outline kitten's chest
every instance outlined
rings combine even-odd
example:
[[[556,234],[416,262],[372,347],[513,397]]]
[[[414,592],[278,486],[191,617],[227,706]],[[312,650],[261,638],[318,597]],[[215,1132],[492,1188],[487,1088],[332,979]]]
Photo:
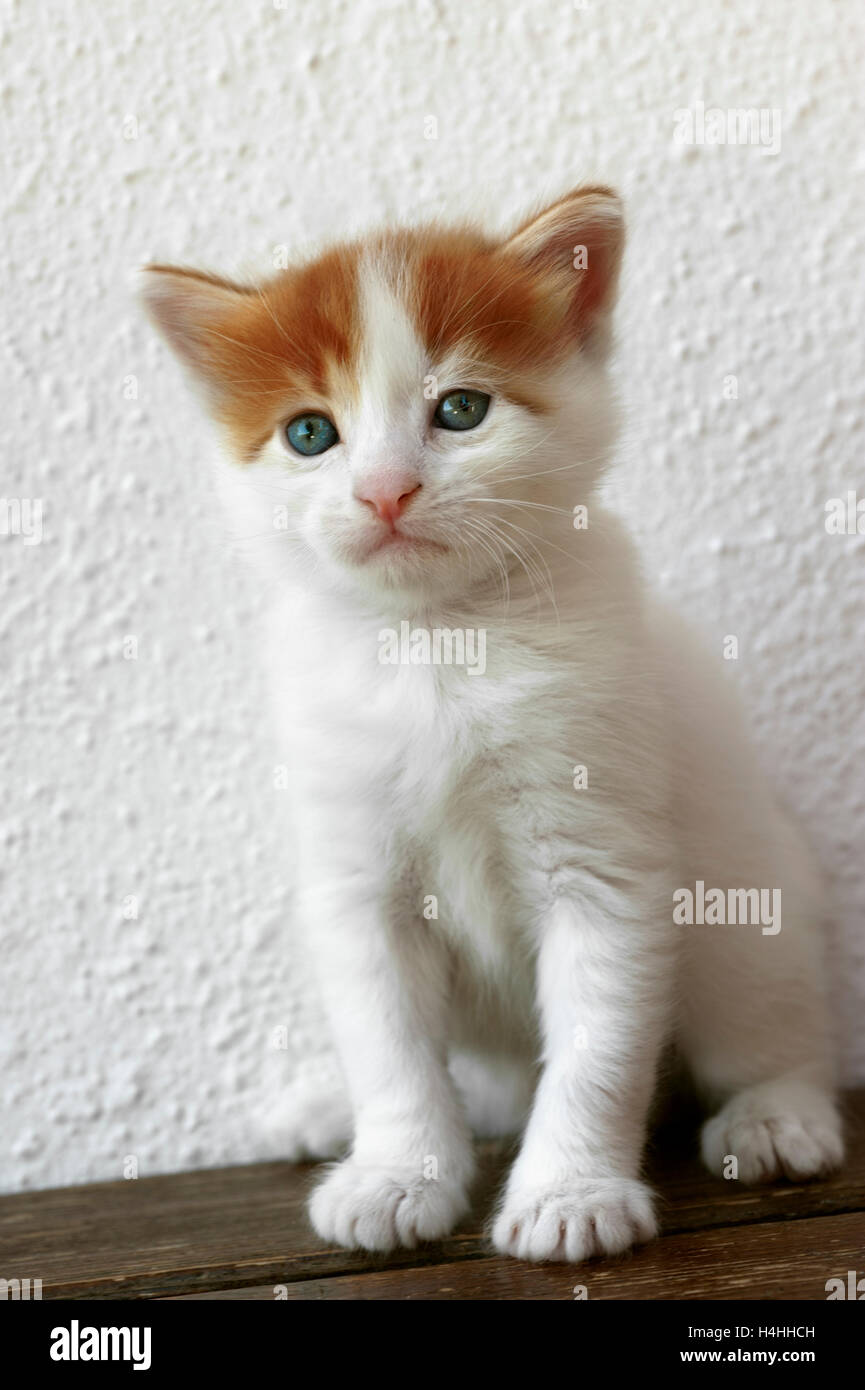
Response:
[[[289,743],[295,808],[306,832],[323,841],[357,844],[362,861],[376,863],[378,874],[405,885],[407,913],[425,913],[485,978],[505,981],[513,975],[513,961],[523,957],[519,939],[530,917],[526,893],[524,848],[515,854],[515,809],[524,793],[545,795],[537,776],[545,748],[566,749],[570,741],[556,722],[569,703],[561,698],[561,680],[555,669],[514,657],[475,676],[466,669],[407,664],[374,669],[347,651],[333,653],[327,669],[314,678],[308,668],[298,669],[279,710],[282,726]]]
[[[298,664],[276,684],[277,712],[284,736],[292,745],[296,765],[320,772],[331,786],[337,779],[351,795],[379,802],[379,814],[396,816],[403,826],[417,828],[440,818],[456,797],[460,803],[489,800],[490,786],[507,766],[516,775],[525,750],[540,735],[539,705],[553,678],[540,664],[510,663],[510,669],[482,670],[463,665],[370,662],[365,650],[329,650],[326,662]]]

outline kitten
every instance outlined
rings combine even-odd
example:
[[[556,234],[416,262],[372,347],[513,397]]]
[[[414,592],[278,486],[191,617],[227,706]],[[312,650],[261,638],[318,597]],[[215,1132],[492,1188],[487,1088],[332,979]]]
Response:
[[[571,1260],[620,1251],[655,1234],[652,1194],[640,1175],[647,1120],[662,1049],[672,1042],[715,1112],[702,1129],[702,1154],[711,1171],[749,1182],[818,1175],[842,1161],[818,930],[823,895],[807,851],[759,778],[721,671],[647,592],[629,539],[594,491],[615,442],[615,411],[605,366],[623,237],[621,203],[607,188],[577,189],[500,240],[469,228],[390,231],[345,245],[251,287],[182,268],[150,267],[145,292],[151,315],[202,388],[226,446],[216,472],[231,524],[255,557],[269,611],[266,644],[283,759],[291,766],[297,919],[313,954],[346,1090],[295,1095],[289,1122],[293,1156],[349,1154],[327,1171],[311,1198],[311,1220],[322,1239],[377,1251],[444,1236],[465,1212],[474,1172],[472,1133],[523,1133],[491,1231],[497,1249],[522,1258]]]

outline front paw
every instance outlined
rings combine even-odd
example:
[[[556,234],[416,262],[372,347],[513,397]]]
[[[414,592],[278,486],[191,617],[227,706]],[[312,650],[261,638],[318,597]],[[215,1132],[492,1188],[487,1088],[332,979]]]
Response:
[[[433,1178],[425,1178],[419,1171],[403,1167],[363,1166],[350,1158],[333,1168],[312,1194],[309,1207],[310,1220],[321,1239],[349,1248],[385,1252],[399,1246],[413,1248],[419,1241],[440,1239],[449,1233],[469,1206],[464,1186]]]
[[[653,1239],[657,1232],[650,1189],[639,1180],[620,1178],[570,1179],[558,1184],[531,1189],[521,1186],[508,1189],[491,1234],[497,1251],[527,1260],[579,1262],[590,1257],[622,1253],[633,1245]]]

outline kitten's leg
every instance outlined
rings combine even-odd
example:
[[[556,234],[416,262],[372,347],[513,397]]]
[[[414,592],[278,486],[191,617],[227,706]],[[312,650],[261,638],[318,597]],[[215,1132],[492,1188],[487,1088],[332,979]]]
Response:
[[[522,1147],[511,1172],[492,1234],[498,1250],[526,1259],[578,1261],[593,1255],[619,1252],[656,1234],[650,1190],[639,1179],[647,1115],[653,1091],[658,1056],[668,1023],[671,933],[659,923],[647,926],[648,908],[640,921],[632,903],[610,901],[603,910],[560,897],[548,911],[542,924],[537,973],[538,996],[544,1036],[544,1065]],[[624,897],[610,890],[611,900]]]
[[[826,914],[827,894],[799,829],[780,811],[765,788],[731,689],[680,624],[666,620],[657,633],[664,649],[677,734],[672,750],[682,868],[680,885],[692,887],[699,878],[707,888],[781,891],[778,922],[684,926],[678,1043],[701,1093],[720,1110],[703,1128],[703,1158],[715,1173],[732,1176],[735,1156],[740,1180],[772,1179],[783,1173],[802,1178],[838,1164],[842,1153],[841,1126],[834,1095],[831,1031],[827,1016],[819,926]]]
[[[469,1130],[446,1061],[445,1039],[448,1010],[449,963],[442,939],[422,921],[405,920],[400,929],[387,902],[358,874],[337,878],[332,867],[319,866],[315,889],[300,898],[322,985],[324,999],[353,1106],[355,1134],[351,1155],[330,1171],[311,1196],[310,1217],[320,1237],[348,1247],[385,1250],[447,1235],[468,1204],[467,1192],[475,1167]]]
[[[843,1159],[842,1124],[834,1093],[831,1034],[825,1001],[819,925],[823,903],[819,885],[809,866],[808,852],[790,827],[780,823],[774,836],[772,862],[748,868],[752,876],[730,876],[729,865],[716,866],[714,882],[783,884],[781,929],[764,933],[760,924],[687,927],[684,983],[679,1033],[684,1055],[703,1094],[720,1109],[703,1127],[700,1143],[704,1162],[715,1174],[749,1183],[774,1180],[782,1176],[799,1181],[835,1169]]]
[[[746,1184],[773,1181],[783,1176],[794,1182],[825,1175],[841,1166],[844,1152],[841,1117],[831,1089],[807,1069],[786,1073],[736,1091],[715,1116],[706,1122],[701,1132],[701,1153],[706,1166],[719,1177],[734,1177]],[[736,1161],[735,1171],[730,1164],[733,1157]]]
[[[295,1163],[337,1158],[347,1150],[351,1142],[353,1131],[351,1106],[344,1080],[334,1067],[324,1071],[301,1075],[279,1097],[262,1118],[261,1126],[276,1157]]]

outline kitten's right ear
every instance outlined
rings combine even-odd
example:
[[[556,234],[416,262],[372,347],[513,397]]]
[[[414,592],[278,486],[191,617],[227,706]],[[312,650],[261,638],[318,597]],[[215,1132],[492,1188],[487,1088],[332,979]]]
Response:
[[[551,281],[565,299],[569,328],[578,341],[605,341],[610,314],[614,305],[624,240],[624,221],[621,201],[614,191],[604,186],[585,186],[576,189],[523,224],[504,245],[505,251]]]
[[[255,292],[224,279],[191,269],[156,264],[145,267],[142,272],[141,297],[150,318],[194,377],[212,393],[217,390],[226,358],[232,320]]]

